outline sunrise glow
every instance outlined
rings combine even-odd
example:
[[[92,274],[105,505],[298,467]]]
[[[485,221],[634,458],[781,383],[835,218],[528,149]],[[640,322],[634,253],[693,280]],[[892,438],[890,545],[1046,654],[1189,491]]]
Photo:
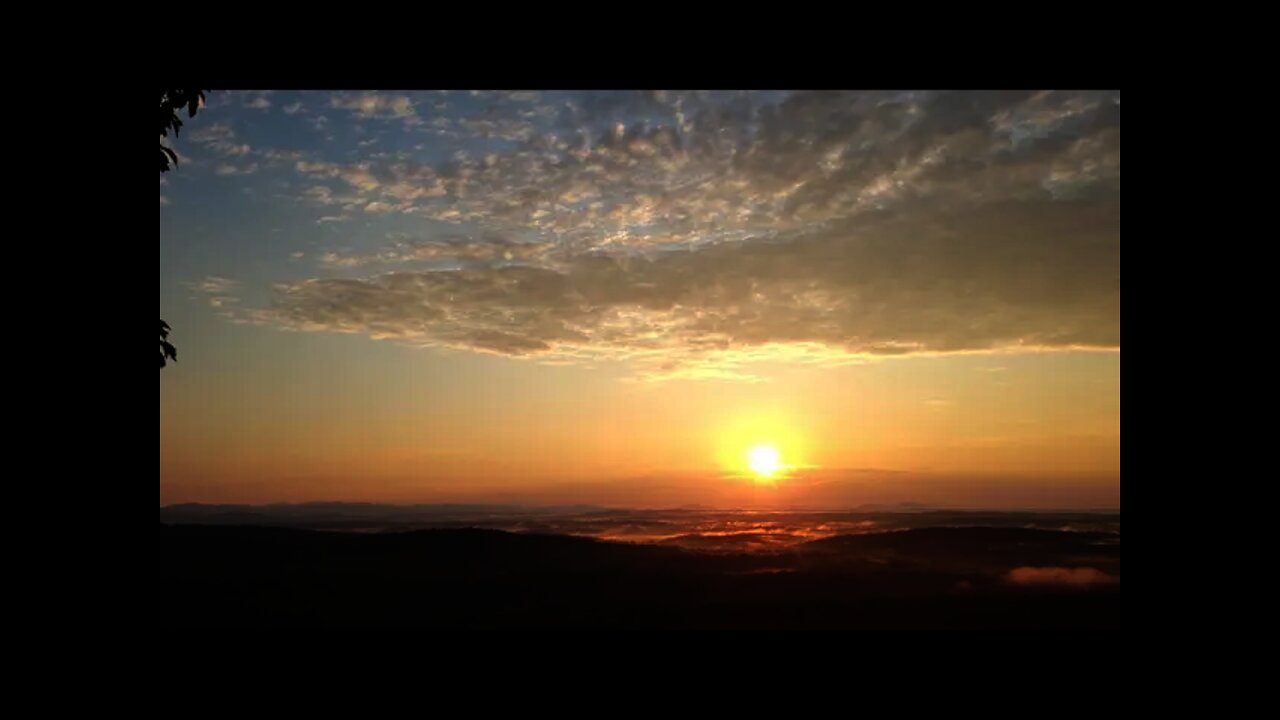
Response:
[[[771,479],[784,467],[777,449],[768,445],[762,445],[750,449],[747,454],[749,468],[759,479]]]
[[[477,503],[846,507],[902,501],[991,507],[1114,506],[1119,503],[1119,96],[1117,92],[511,91],[217,91],[169,142],[183,160],[160,177],[160,305],[179,357],[162,370],[160,408],[161,504],[335,501]]]
[[[362,89],[339,90],[161,90],[160,144],[160,628],[175,631],[176,647],[222,629],[314,628],[326,640],[338,629],[454,630],[485,643],[488,630],[963,630],[1120,632],[1120,589],[1120,90],[722,90]],[[1079,642],[1089,668],[1108,646]]]

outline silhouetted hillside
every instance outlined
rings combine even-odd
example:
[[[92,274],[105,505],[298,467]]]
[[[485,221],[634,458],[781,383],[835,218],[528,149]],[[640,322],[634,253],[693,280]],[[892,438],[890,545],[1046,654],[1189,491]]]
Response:
[[[933,528],[830,538],[771,553],[707,553],[671,546],[606,542],[587,538],[468,529],[364,534],[237,526],[170,526],[161,524],[162,623],[169,625],[472,628],[759,628],[870,629],[1119,628],[1119,538],[1100,534],[994,528]]]

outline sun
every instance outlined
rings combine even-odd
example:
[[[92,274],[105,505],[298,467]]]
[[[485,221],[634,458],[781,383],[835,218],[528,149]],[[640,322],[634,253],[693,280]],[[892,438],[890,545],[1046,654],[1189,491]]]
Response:
[[[777,449],[770,445],[760,445],[750,449],[747,453],[748,466],[760,479],[770,479],[783,468],[780,455]]]

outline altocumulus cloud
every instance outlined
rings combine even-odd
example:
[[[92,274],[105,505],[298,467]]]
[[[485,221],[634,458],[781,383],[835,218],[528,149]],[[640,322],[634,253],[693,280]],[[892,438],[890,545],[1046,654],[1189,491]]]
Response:
[[[459,150],[449,162],[419,163],[401,152],[349,163],[296,162],[308,204],[430,219],[456,230],[414,239],[395,237],[380,251],[322,254],[322,268],[373,272],[359,277],[318,277],[279,283],[269,306],[244,311],[247,319],[299,330],[351,332],[427,346],[444,346],[566,362],[632,359],[651,377],[689,376],[748,377],[738,369],[746,362],[780,356],[822,362],[878,355],[1120,347],[1120,106],[1118,93],[610,93],[575,96],[552,105],[543,94],[515,99],[499,93],[483,117],[452,119],[450,126],[497,144],[484,154]],[[337,97],[332,104],[368,117],[409,117],[413,106],[405,98],[365,95]]]

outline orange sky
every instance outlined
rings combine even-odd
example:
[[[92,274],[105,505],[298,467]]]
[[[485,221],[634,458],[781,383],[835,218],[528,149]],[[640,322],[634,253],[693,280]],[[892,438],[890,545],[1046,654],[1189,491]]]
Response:
[[[355,338],[310,335],[299,339],[310,351],[290,356],[288,368],[224,354],[228,369],[166,374],[161,387],[161,502],[297,502],[318,500],[583,502],[657,506],[688,504],[826,507],[888,502],[983,506],[1116,507],[1119,503],[1119,353],[1043,353],[883,359],[836,368],[768,368],[763,381],[672,380],[659,383],[629,382],[615,372],[543,365],[509,358],[442,357],[428,351],[378,344],[370,373],[335,371],[330,359]],[[750,479],[745,454],[758,444],[775,447],[791,470],[763,487]],[[487,382],[470,382],[468,373],[480,373]],[[198,359],[183,368],[211,365]]]

